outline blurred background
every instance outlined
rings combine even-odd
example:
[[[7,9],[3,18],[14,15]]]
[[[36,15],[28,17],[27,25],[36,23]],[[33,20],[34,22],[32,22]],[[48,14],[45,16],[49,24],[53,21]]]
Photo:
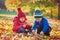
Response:
[[[60,0],[0,0],[0,14],[4,14],[7,15],[5,14],[12,15],[16,15],[17,13],[16,14],[16,9],[19,7],[23,8],[22,9],[27,15],[32,16],[35,9],[37,9],[41,10],[43,13],[44,17],[51,18],[60,19]],[[38,7],[39,8],[37,8],[37,7]]]

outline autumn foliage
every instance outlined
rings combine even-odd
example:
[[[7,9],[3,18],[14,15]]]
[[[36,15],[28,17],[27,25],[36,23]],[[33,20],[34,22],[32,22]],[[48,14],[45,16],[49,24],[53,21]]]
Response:
[[[39,40],[38,38],[36,39],[34,36],[31,37],[31,36],[29,36],[27,37],[27,36],[20,38],[18,35],[16,38],[14,38],[14,35],[12,31],[13,23],[12,20],[7,20],[2,18],[0,19],[0,40],[12,40],[14,38],[14,40],[20,40],[21,39],[21,40],[30,40],[31,39],[31,40],[37,40],[38,39]],[[49,22],[50,23],[50,25],[52,27],[52,30],[50,34],[50,37],[42,36],[42,39],[46,39],[47,40],[47,39],[49,40],[49,39],[60,39],[60,25],[59,24],[60,24],[60,20],[48,19]],[[33,17],[27,17],[29,20],[28,21],[29,23],[33,23],[34,18]],[[8,18],[7,18],[8,19]],[[33,19],[33,20],[32,19]],[[32,21],[31,20],[32,20]]]

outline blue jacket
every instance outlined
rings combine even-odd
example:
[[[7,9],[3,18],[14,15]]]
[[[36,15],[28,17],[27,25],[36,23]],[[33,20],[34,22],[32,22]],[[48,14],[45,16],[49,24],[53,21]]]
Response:
[[[34,26],[33,25],[32,30],[36,30],[37,26],[38,24],[40,28],[41,25],[43,27],[42,32],[44,32],[45,33],[49,27],[49,25],[48,21],[44,18],[42,18],[41,22],[37,22],[35,19]]]

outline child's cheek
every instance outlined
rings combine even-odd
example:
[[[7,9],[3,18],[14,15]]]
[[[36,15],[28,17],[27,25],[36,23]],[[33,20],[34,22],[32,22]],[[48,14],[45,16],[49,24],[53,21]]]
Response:
[[[40,22],[38,20],[35,21]]]

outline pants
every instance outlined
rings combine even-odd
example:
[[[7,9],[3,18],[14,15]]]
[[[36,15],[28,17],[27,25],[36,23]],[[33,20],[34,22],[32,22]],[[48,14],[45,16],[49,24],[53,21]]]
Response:
[[[27,29],[29,30],[27,31],[23,28],[21,28],[16,32],[19,33],[28,33],[28,32],[31,33],[32,32],[31,29]]]
[[[49,36],[50,34],[51,29],[52,30],[50,26],[49,27],[46,32],[45,34],[44,32],[44,35]],[[41,26],[39,27],[37,27],[37,33],[40,34],[40,33],[43,29],[43,27]]]

